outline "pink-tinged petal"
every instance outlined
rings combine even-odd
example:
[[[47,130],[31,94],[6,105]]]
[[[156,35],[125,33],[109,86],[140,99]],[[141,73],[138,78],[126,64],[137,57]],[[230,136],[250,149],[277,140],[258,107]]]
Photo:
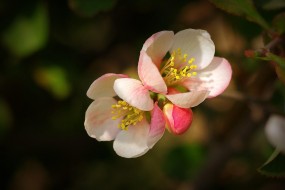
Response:
[[[92,102],[88,108],[86,112],[84,125],[87,132],[90,137],[95,138],[99,141],[109,141],[114,139],[120,130],[118,127],[119,122],[121,121],[120,119],[114,120],[112,120],[112,105],[117,103],[117,101],[112,98],[106,97],[102,98],[99,98]]]
[[[204,69],[197,72],[198,73],[197,78],[201,81],[200,88],[209,90],[210,91],[208,99],[209,98],[215,97],[220,94],[226,89],[230,82],[232,75],[232,71],[231,66],[227,60],[223,58],[217,57],[215,57],[212,61],[210,65]]]
[[[143,51],[141,51],[138,66],[138,74],[144,86],[148,89],[154,92],[165,94],[167,91],[167,87],[158,69],[153,63],[150,57]]]
[[[194,91],[182,93],[172,94],[166,95],[167,99],[171,101],[171,102],[177,106],[181,107],[182,108],[187,108],[194,107],[198,105],[206,99],[209,93],[210,92],[206,90],[203,90],[199,91]]]
[[[149,132],[147,144],[149,148],[151,148],[160,140],[164,133],[165,129],[165,121],[164,116],[162,111],[157,104],[157,101],[154,105],[154,108],[151,113],[151,120]]]
[[[267,122],[265,128],[265,133],[268,139],[268,141],[280,151],[285,154],[285,118],[281,116],[277,115],[272,115]]]
[[[164,114],[167,121],[167,127],[169,130],[171,132],[177,135],[178,135],[182,134],[188,130],[191,125],[193,118],[193,113],[191,109],[187,108],[181,108],[172,104],[166,104],[163,109]]]
[[[87,96],[92,99],[95,100],[96,98],[103,97],[112,97],[116,95],[116,94],[113,88],[114,82],[116,79],[121,78],[125,78],[128,76],[121,74],[108,73],[103,75],[94,81],[89,88],[87,92]]]
[[[132,106],[144,111],[149,111],[153,109],[153,105],[154,105],[153,101],[150,96],[148,89],[145,88],[139,80],[128,78],[123,78],[115,80],[114,85],[114,89],[118,96]]]
[[[142,48],[142,51],[145,51],[151,58],[154,64],[159,68],[160,65],[162,60],[166,54],[169,50],[173,43],[173,39],[174,35],[173,31],[162,31],[152,35],[151,37],[147,39]]]
[[[190,29],[186,29],[179,32],[175,34],[174,39],[174,43],[171,49],[171,52],[175,50],[176,52],[179,47],[181,49],[181,53],[182,55],[186,54],[188,55],[188,59],[193,58],[196,60],[192,63],[196,65],[197,65],[197,69],[202,69],[209,65],[212,60],[214,56],[215,50],[215,46],[213,42],[210,37],[209,33],[207,31],[201,30]]]
[[[146,153],[149,149],[148,145],[147,147],[147,142],[149,130],[149,125],[146,120],[147,119],[143,119],[142,121],[138,123],[134,126],[130,126],[129,125],[128,130],[123,130],[119,133],[114,141],[113,147],[115,151],[119,156],[127,158],[134,158],[142,155]]]

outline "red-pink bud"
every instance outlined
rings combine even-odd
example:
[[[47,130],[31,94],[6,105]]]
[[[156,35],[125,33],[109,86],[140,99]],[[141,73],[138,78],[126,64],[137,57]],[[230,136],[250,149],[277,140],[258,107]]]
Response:
[[[184,134],[182,133],[186,132],[191,125],[193,118],[193,113],[191,109],[183,108],[181,108],[177,106],[170,103],[167,103],[163,108],[164,115],[166,120],[166,126],[169,131],[177,135]]]

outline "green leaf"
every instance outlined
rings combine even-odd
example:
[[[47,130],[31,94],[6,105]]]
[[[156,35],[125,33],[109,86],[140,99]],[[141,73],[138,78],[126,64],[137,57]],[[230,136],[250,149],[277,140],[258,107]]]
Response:
[[[255,22],[261,26],[266,29],[269,29],[269,27],[265,20],[262,18],[255,8],[251,0],[209,0],[218,7],[228,12],[239,16],[243,16],[247,18],[249,20]]]
[[[272,26],[277,33],[280,34],[280,35],[285,33],[285,14],[284,12],[278,15],[273,19]]]
[[[280,151],[276,149],[269,158],[258,170],[260,173],[270,177],[285,177],[285,155],[280,153]]]
[[[20,57],[28,56],[42,48],[46,43],[48,35],[48,19],[47,12],[46,8],[43,3],[36,5],[33,10],[27,13],[23,13],[18,16],[15,19],[4,32],[2,36],[2,40],[5,46],[14,54]]]
[[[79,14],[83,16],[89,17],[93,16],[101,11],[107,11],[113,8],[116,2],[116,0],[103,0],[105,1],[99,0],[69,0],[69,4],[72,9]]]
[[[35,70],[34,77],[37,83],[43,88],[52,94],[55,98],[62,99],[66,98],[70,93],[71,91],[71,87],[66,75],[66,73],[64,69],[58,66],[53,66],[45,67],[41,67]]]
[[[249,57],[263,60],[268,61],[272,61],[277,65],[284,69],[285,69],[285,60],[284,58],[274,54],[270,52],[265,52],[269,50],[264,50],[264,52],[263,52],[259,50],[254,51],[252,50],[246,50],[245,53],[246,56]]]
[[[283,69],[285,69],[285,60],[284,58],[269,52],[269,53],[266,54],[266,59],[274,62],[278,65]]]
[[[264,49],[264,52],[263,52],[259,50],[254,51],[252,50],[248,50],[244,52],[247,57],[258,59],[259,59],[267,61],[271,61],[274,62],[275,70],[278,77],[280,81],[284,83],[285,85],[285,60],[284,58],[269,52],[266,52]]]

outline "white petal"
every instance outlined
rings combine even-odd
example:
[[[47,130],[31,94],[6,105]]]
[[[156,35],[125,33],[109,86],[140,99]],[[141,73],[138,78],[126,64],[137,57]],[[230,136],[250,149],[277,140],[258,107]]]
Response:
[[[265,128],[265,133],[267,137],[269,142],[279,150],[283,153],[285,154],[285,118],[281,116],[276,115],[272,115],[267,122]]]
[[[128,78],[123,78],[115,80],[114,87],[114,89],[118,96],[132,106],[144,111],[149,111],[153,109],[153,101],[150,96],[148,89],[145,88],[139,80]]]
[[[144,118],[144,120],[138,123],[137,125],[128,127],[128,130],[123,130],[119,133],[114,141],[113,147],[116,153],[120,156],[127,158],[134,158],[142,155],[146,153],[149,149],[147,145],[147,139],[149,130],[149,126],[146,120]]]
[[[193,91],[184,93],[180,93],[167,95],[166,96],[172,103],[179,107],[183,108],[187,108],[194,107],[198,105],[204,101],[207,97],[209,93],[210,92],[206,90],[202,90],[200,91]]]
[[[114,120],[110,119],[112,118],[112,105],[117,103],[117,101],[112,98],[105,97],[103,98],[99,98],[92,102],[90,106],[88,108],[86,112],[84,125],[87,132],[90,137],[95,138],[99,141],[109,141],[114,139],[119,131],[118,125],[120,121],[120,119]]]
[[[178,48],[182,49],[181,50],[182,55],[186,54],[188,55],[188,59],[193,58],[196,60],[192,63],[198,66],[198,69],[202,69],[209,65],[212,60],[214,56],[215,51],[215,47],[213,41],[212,41],[208,32],[203,30],[187,29],[179,32],[175,34],[174,39],[174,43],[171,49],[171,53],[173,51],[177,51]]]
[[[214,57],[214,58],[210,64],[205,69],[197,71],[197,76],[193,79],[185,80],[183,83],[184,87],[185,86],[189,89],[195,89],[197,90],[206,89],[210,91],[208,99],[209,98],[216,97],[224,91],[230,83],[232,75],[232,71],[231,67],[229,63],[226,59],[217,57]]]
[[[167,90],[167,87],[158,69],[147,54],[143,51],[141,51],[141,52],[138,65],[138,73],[141,80],[144,86],[148,89],[154,92],[159,93],[166,94]]]
[[[94,81],[89,88],[87,92],[87,96],[92,99],[95,100],[96,98],[103,97],[112,97],[116,95],[116,94],[113,89],[114,81],[119,78],[124,78],[128,76],[121,74],[108,73],[103,75]]]
[[[151,37],[147,39],[142,48],[142,51],[145,51],[151,58],[155,65],[159,68],[160,65],[162,60],[166,54],[169,50],[173,43],[173,39],[174,35],[173,31],[162,31],[152,35]]]

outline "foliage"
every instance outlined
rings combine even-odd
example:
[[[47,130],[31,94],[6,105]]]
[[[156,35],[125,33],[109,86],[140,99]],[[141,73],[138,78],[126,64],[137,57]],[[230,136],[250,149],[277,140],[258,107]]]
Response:
[[[253,4],[252,0],[237,0],[239,1],[233,0],[211,0],[216,6],[230,13],[245,17],[249,20],[255,22],[264,28],[267,29],[269,28],[268,24],[266,22],[260,15],[257,11]]]
[[[280,151],[276,150],[275,150],[269,158],[258,170],[261,173],[268,176],[275,177],[284,177],[285,175],[285,168],[284,166],[285,158],[284,154],[280,153]]]
[[[28,56],[33,53],[44,47],[47,40],[48,34],[48,19],[47,12],[46,8],[43,3],[38,3],[31,12],[25,12],[17,16],[14,20],[10,25],[10,26],[5,29],[2,38],[3,42],[11,52],[20,57]]]

